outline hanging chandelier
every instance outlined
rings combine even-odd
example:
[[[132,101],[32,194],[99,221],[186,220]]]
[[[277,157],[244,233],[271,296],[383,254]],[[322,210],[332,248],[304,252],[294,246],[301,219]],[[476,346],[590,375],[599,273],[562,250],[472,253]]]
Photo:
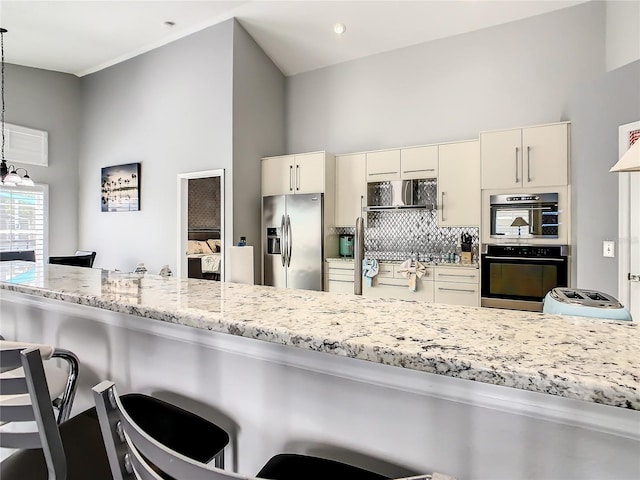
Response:
[[[5,137],[6,133],[5,128],[5,71],[4,48],[4,35],[7,31],[7,29],[0,27],[0,53],[1,57],[0,66],[0,90],[1,104],[0,127],[1,134],[0,167],[0,180],[3,185],[12,185],[33,186],[34,183],[28,174],[27,170],[23,168],[17,168],[12,165],[8,166],[5,157]],[[25,174],[21,177],[18,173],[19,170],[24,170]]]

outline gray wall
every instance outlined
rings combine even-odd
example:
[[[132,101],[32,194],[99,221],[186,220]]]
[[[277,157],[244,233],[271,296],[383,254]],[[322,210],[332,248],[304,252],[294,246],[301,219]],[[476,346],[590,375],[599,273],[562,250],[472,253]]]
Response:
[[[49,184],[49,248],[44,255],[58,255],[73,254],[76,250],[90,247],[78,242],[78,152],[80,117],[80,80],[73,75],[14,65],[5,64],[5,122],[46,131],[48,132],[48,167],[15,164],[26,169],[35,183]]]
[[[235,22],[234,31],[233,76],[233,223],[234,239],[236,243],[240,236],[246,236],[248,245],[254,245],[254,276],[256,282],[261,283],[261,168],[260,161],[262,157],[283,154],[285,146],[285,115],[284,111],[285,99],[285,77],[239,23]]]
[[[588,3],[579,6],[488,29],[385,53],[290,77],[287,82],[287,151],[291,153],[325,149],[334,153],[341,153],[476,138],[480,131],[531,125],[566,120],[565,105],[572,91],[582,82],[605,71],[605,7],[603,3]]]
[[[602,240],[616,240],[618,236],[618,175],[607,172],[618,159],[618,125],[640,120],[640,60],[601,76],[576,91],[569,103],[569,115],[572,121],[572,151],[573,163],[572,178],[574,250],[574,275],[576,287],[600,290],[616,296],[618,287],[618,259],[602,257]]]
[[[169,264],[172,270],[176,270],[178,229],[177,220],[177,173],[225,168],[225,186],[230,185],[232,161],[232,59],[233,21],[230,20],[86,77],[82,78],[82,139],[80,151],[80,188],[79,235],[82,246],[98,251],[95,266],[130,271],[142,261],[151,272],[157,273],[163,264]],[[102,167],[132,162],[141,162],[141,208],[140,212],[104,213],[100,211],[100,173]],[[226,218],[233,211],[232,190],[228,188],[225,193]],[[226,241],[232,241],[232,229],[228,227]]]

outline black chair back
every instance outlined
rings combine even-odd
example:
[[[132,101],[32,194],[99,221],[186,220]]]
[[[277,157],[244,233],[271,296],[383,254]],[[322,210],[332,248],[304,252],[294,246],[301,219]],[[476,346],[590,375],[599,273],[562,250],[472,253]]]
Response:
[[[4,261],[21,260],[26,261],[35,262],[35,251],[31,250],[25,250],[23,251],[0,251],[0,261]]]
[[[59,256],[49,256],[49,264],[54,264],[74,266],[85,267],[91,268],[93,264],[95,256],[95,253],[88,255]]]

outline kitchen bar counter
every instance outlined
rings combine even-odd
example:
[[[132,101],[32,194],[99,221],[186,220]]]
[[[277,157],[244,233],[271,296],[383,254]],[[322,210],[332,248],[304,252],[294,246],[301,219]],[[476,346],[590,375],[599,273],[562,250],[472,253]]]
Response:
[[[0,267],[0,289],[213,331],[409,369],[640,411],[640,332],[636,323],[547,315],[537,313],[377,299],[298,290],[284,290],[267,287],[131,274],[57,265],[36,266],[25,262],[4,262]]]

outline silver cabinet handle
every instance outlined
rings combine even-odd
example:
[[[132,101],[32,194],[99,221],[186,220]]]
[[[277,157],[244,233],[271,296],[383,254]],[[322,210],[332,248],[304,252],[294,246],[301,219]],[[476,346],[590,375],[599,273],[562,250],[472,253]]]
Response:
[[[298,165],[296,165],[296,190],[300,191],[300,166]]]
[[[519,183],[518,174],[518,153],[519,149],[517,146],[515,149],[515,183]]]
[[[362,194],[360,197],[360,216],[362,216],[363,206],[363,201],[364,197]]]
[[[369,176],[380,175],[395,174],[399,172],[392,171],[390,172],[380,172],[370,173],[368,174]]]
[[[531,172],[530,153],[531,147],[529,146],[527,146],[527,182],[531,182],[531,176],[530,172]]]
[[[290,165],[290,191],[293,191],[293,167],[294,166]]]
[[[287,267],[290,267],[290,263],[292,254],[292,232],[290,219],[289,215],[287,215],[286,220],[286,226],[288,239],[287,240],[287,246],[288,250],[287,259]]]
[[[423,169],[407,170],[403,170],[403,173],[408,173],[425,172],[432,172],[436,170],[434,168],[430,168],[428,169]]]
[[[447,291],[451,291],[469,293],[474,293],[477,291],[473,290],[465,289],[447,288],[443,287],[438,287],[439,290]]]
[[[444,200],[445,196],[445,192],[441,192],[441,207],[442,205],[441,220],[444,221],[445,221],[445,204]]]
[[[284,214],[280,222],[280,235],[282,238],[282,247],[280,250],[280,258],[282,261],[282,266],[284,267],[287,260],[287,240],[285,228],[287,228],[284,222]]]

